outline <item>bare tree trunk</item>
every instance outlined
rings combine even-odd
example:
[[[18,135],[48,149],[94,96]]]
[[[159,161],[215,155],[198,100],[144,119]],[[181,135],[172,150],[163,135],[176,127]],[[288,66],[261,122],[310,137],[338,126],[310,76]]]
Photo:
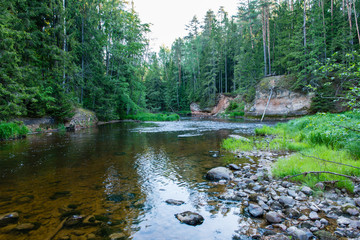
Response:
[[[360,45],[360,36],[358,23],[356,10],[355,7],[355,1],[357,0],[354,0],[353,5],[354,14],[355,18],[356,29],[359,43]]]
[[[304,0],[304,4],[303,19],[303,31],[304,45],[305,50],[306,48],[306,43],[307,45],[306,40],[306,0]]]
[[[349,28],[349,32],[350,42],[352,46],[353,44],[352,29],[352,22],[351,18],[352,12],[351,4],[351,0],[346,0],[347,9],[348,13]]]
[[[294,6],[294,0],[291,0],[290,3],[290,10],[292,13],[294,9],[293,4]]]
[[[266,25],[265,14],[266,16],[265,12],[265,8],[266,7],[262,6],[262,26],[263,44],[264,60],[264,74],[266,77],[267,73],[267,65],[266,48]]]
[[[110,57],[109,54],[110,56],[109,50],[110,52],[110,38],[111,36],[109,31],[108,35],[108,39],[106,49],[106,75],[110,74],[109,73],[109,61]]]
[[[64,55],[63,62],[63,88],[65,88],[66,76],[66,21],[65,12],[66,10],[65,5],[65,1],[67,0],[63,0],[63,15],[64,13],[63,20],[63,26],[64,30],[63,32],[64,36],[63,45],[63,51]]]
[[[82,77],[81,90],[81,94],[80,103],[83,103],[83,96],[84,80],[84,16],[82,16],[82,25],[81,29],[82,33],[82,55],[81,59],[82,73],[81,72]]]
[[[248,0],[249,17],[249,22],[250,34],[250,38],[252,49],[254,49],[253,36],[252,26],[252,22],[250,14],[250,0]]]
[[[269,26],[270,12],[270,8],[271,7],[267,6],[266,10],[266,14],[267,30],[267,41],[268,47],[267,45],[268,49],[268,62],[269,60],[268,71],[270,75],[271,73],[271,63],[270,46],[271,46],[270,43],[270,30]]]
[[[323,26],[323,30],[324,46],[324,56],[326,60],[327,57],[327,52],[326,37],[326,30],[325,21],[324,10],[325,0],[322,0],[321,2],[322,6],[322,10]]]

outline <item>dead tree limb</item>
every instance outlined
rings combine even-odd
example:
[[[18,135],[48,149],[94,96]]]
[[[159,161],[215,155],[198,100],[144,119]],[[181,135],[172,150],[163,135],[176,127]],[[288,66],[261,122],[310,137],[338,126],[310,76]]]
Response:
[[[333,161],[327,160],[312,156],[309,156],[302,153],[299,153],[302,155],[306,157],[312,158],[326,162],[332,163],[336,164],[350,167],[355,168],[360,170],[360,167],[358,167],[346,164]]]
[[[353,180],[355,182],[360,182],[360,180],[359,179],[355,177],[342,174],[326,171],[308,171],[310,172],[305,172],[298,174],[294,175],[290,175],[283,178],[283,180],[285,180],[299,176],[303,175],[304,176],[308,175],[309,174],[322,174],[322,173],[335,175],[340,176]]]
[[[57,227],[52,233],[51,231],[51,233],[47,239],[48,240],[52,240],[63,227],[65,223],[68,218],[65,218]]]
[[[261,120],[261,123],[263,121],[265,114],[270,102],[273,92],[273,88],[274,89],[272,86],[271,90],[267,103],[267,104],[264,110]]]

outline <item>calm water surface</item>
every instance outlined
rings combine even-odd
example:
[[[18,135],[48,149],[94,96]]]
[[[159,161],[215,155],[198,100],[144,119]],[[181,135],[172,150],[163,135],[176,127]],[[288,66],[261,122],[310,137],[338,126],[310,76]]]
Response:
[[[250,135],[254,128],[262,125],[256,123],[209,121],[186,119],[179,122],[145,123],[120,123],[101,126],[73,133],[31,136],[23,140],[0,143],[0,214],[16,211],[20,214],[19,223],[36,223],[38,228],[27,233],[20,233],[0,227],[0,239],[45,239],[60,224],[63,214],[71,210],[69,206],[76,208],[76,214],[100,216],[105,223],[100,226],[78,226],[71,228],[63,228],[54,239],[72,235],[70,239],[85,239],[87,234],[96,233],[99,239],[107,239],[99,236],[115,232],[124,234],[124,239],[230,239],[248,218],[241,214],[237,203],[225,203],[219,200],[217,196],[225,191],[224,186],[211,183],[205,180],[204,176],[209,169],[234,161],[234,157],[230,154],[221,153],[222,157],[214,157],[210,151],[218,151],[222,140],[230,134]],[[192,211],[200,213],[205,219],[203,224],[195,227],[181,224],[173,215],[184,211]],[[171,198],[185,201],[185,205],[177,206],[167,205],[164,201]]]

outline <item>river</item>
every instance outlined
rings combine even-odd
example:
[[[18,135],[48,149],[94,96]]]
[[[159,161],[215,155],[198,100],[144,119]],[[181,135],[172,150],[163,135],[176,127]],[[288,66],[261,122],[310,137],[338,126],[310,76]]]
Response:
[[[95,233],[98,239],[103,239],[111,233],[121,233],[125,239],[231,239],[247,217],[242,214],[236,202],[222,202],[216,197],[225,190],[225,186],[212,183],[203,178],[209,169],[236,161],[233,155],[222,152],[218,153],[222,141],[230,134],[248,135],[253,133],[255,127],[259,127],[263,124],[241,121],[235,122],[194,119],[189,118],[176,122],[143,123],[127,122],[104,125],[79,131],[75,133],[58,133],[30,136],[26,139],[0,143],[0,215],[15,211],[19,213],[18,223],[33,223],[35,228],[27,232],[12,230],[13,226],[0,228],[0,239],[44,239],[53,232],[64,218],[72,214],[87,216],[96,216],[96,220],[103,221],[100,225],[77,225],[62,228],[53,239],[91,239]],[[205,219],[203,224],[195,227],[180,223],[173,215],[184,211],[192,211],[201,214]],[[164,203],[168,199],[182,200],[186,203],[178,207]]]

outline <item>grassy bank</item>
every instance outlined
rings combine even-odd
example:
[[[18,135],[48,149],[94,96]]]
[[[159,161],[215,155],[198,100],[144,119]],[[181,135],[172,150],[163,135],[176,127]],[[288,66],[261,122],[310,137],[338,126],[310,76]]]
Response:
[[[135,115],[127,115],[124,119],[136,120],[143,121],[178,121],[180,118],[181,117],[177,114],[172,114],[164,113],[166,114],[160,113],[147,113],[143,112]]]
[[[223,142],[223,148],[228,150],[249,151],[254,149],[259,150],[293,152],[290,156],[278,160],[274,165],[272,170],[273,176],[281,178],[288,176],[292,176],[306,172],[323,171],[352,176],[360,176],[360,169],[338,164],[339,163],[360,167],[360,112],[347,112],[342,114],[319,114],[312,116],[308,116],[285,123],[280,123],[273,127],[266,126],[255,130],[256,136],[249,142],[241,142],[241,140],[227,139]],[[352,192],[353,186],[352,182],[348,178],[327,173],[320,173],[318,174],[307,174],[298,176],[290,179],[293,180],[303,182],[312,187],[319,182],[330,182],[336,186],[341,188],[345,188]]]
[[[5,140],[21,138],[25,136],[29,131],[27,127],[21,122],[1,122],[0,125],[0,140]]]

